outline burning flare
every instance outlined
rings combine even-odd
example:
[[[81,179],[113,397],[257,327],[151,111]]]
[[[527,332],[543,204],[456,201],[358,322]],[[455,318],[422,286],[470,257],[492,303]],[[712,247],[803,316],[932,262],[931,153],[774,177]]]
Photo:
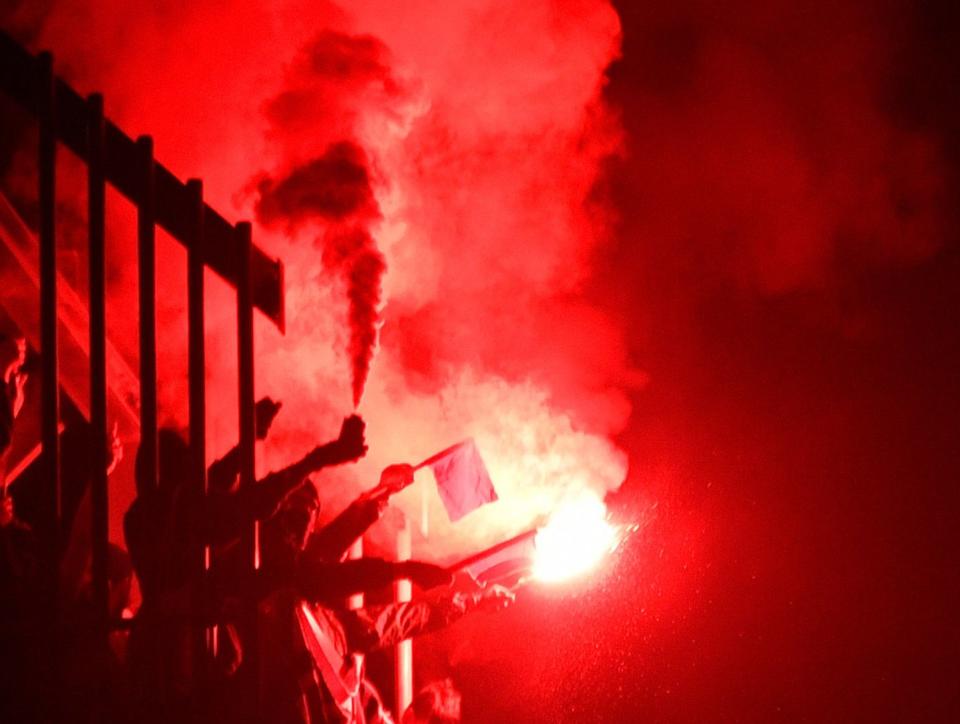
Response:
[[[605,556],[616,548],[621,537],[617,527],[608,521],[605,503],[597,497],[590,496],[578,499],[562,506],[538,532],[535,540],[536,552],[533,569],[533,578],[546,582],[558,582],[574,577],[595,567]]]

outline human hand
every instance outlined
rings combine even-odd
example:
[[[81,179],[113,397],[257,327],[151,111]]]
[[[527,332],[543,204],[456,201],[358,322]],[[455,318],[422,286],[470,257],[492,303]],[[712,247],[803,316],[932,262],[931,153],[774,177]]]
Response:
[[[516,601],[516,595],[509,589],[500,585],[494,584],[486,587],[482,592],[474,595],[473,604],[472,609],[477,610],[491,612],[503,610]]]
[[[111,474],[122,459],[124,450],[122,441],[120,439],[118,431],[118,423],[115,422],[112,429],[111,434],[110,446],[107,453],[107,476]]]
[[[408,464],[395,464],[389,466],[382,471],[378,488],[382,489],[391,495],[403,489],[413,483],[414,479],[414,467]]]
[[[455,591],[465,594],[473,595],[481,593],[484,587],[466,570],[461,569],[455,572],[451,586]]]
[[[361,417],[352,415],[343,420],[339,436],[331,445],[335,463],[354,461],[364,456],[367,450],[364,434],[365,424]]]
[[[264,397],[257,402],[255,408],[255,418],[256,436],[258,440],[264,440],[267,436],[270,428],[276,416],[282,405],[282,402],[277,402],[268,397]]]
[[[0,372],[3,376],[3,380],[9,383],[12,379],[14,374],[20,371],[26,360],[26,343],[25,338],[0,335]]]
[[[14,502],[13,498],[4,492],[0,493],[0,528],[5,527],[14,521],[15,517]]]
[[[421,588],[428,589],[443,585],[449,585],[453,579],[452,574],[445,568],[421,561],[403,561],[399,565],[404,575],[409,578]]]

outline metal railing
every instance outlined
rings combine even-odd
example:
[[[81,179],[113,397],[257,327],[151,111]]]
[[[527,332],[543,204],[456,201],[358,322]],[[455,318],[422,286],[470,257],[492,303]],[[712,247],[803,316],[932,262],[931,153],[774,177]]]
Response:
[[[239,397],[240,485],[253,485],[255,464],[253,308],[258,308],[283,331],[283,266],[252,244],[250,223],[232,225],[203,201],[202,181],[193,179],[184,184],[154,158],[152,138],[143,135],[134,142],[104,116],[103,97],[95,93],[85,99],[55,75],[52,54],[33,55],[0,31],[0,88],[37,119],[39,126],[38,169],[39,173],[40,323],[42,450],[47,518],[40,531],[53,572],[49,583],[51,611],[57,612],[56,564],[63,541],[60,500],[58,327],[56,209],[56,161],[58,145],[62,143],[86,163],[88,187],[89,303],[89,412],[93,432],[91,493],[93,598],[105,631],[110,627],[108,594],[109,494],[107,475],[107,376],[105,212],[106,185],[111,185],[136,205],[138,246],[140,383],[140,452],[149,481],[158,482],[157,409],[156,262],[155,233],[158,225],[187,248],[189,391],[189,433],[194,472],[206,491],[204,269],[211,269],[236,288]],[[259,567],[258,527],[252,526],[246,541],[251,567]],[[209,550],[197,551],[197,566],[209,570]],[[212,632],[208,632],[208,645],[213,646]]]

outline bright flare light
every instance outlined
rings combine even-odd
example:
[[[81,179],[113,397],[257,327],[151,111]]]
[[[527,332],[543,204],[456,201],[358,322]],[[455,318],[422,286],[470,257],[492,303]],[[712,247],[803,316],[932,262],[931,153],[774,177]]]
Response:
[[[544,527],[538,531],[535,542],[536,552],[533,574],[536,579],[547,582],[559,582],[576,576],[596,566],[602,558],[616,547],[619,541],[617,528],[608,522],[606,507],[599,498],[587,497],[567,504],[558,510]]]

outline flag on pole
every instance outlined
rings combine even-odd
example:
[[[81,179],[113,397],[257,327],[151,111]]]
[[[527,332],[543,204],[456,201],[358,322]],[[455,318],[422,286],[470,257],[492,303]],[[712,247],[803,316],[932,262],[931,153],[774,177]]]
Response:
[[[422,462],[418,467],[430,466],[436,479],[439,493],[451,521],[455,522],[480,506],[497,500],[498,498],[492,482],[473,440],[468,439],[441,452]]]
[[[449,569],[452,573],[461,570],[467,572],[474,580],[483,585],[517,577],[528,572],[533,568],[536,552],[535,541],[537,530],[533,529],[493,546],[462,561]]]

